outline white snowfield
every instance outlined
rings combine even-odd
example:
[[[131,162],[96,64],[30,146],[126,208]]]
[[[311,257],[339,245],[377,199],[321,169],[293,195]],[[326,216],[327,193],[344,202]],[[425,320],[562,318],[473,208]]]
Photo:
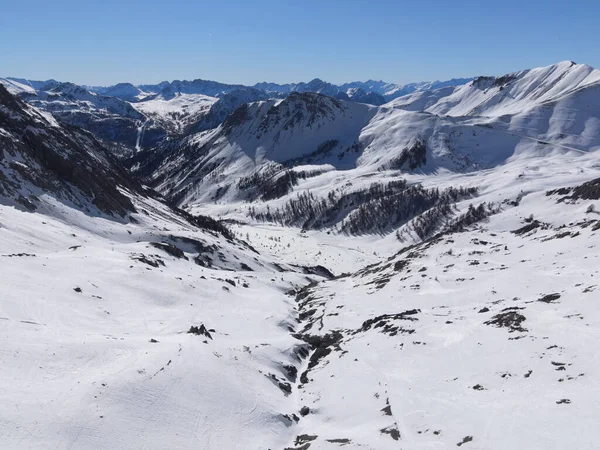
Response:
[[[0,78],[0,84],[2,84],[13,94],[18,94],[24,92],[31,93],[35,93],[36,89],[24,80],[19,81],[11,79],[5,78]]]
[[[590,204],[600,208],[599,201],[577,201],[571,204],[557,203],[560,195],[546,196],[546,190],[561,185],[570,185],[599,176],[596,158],[577,158],[577,163],[558,156],[539,166],[531,159],[473,177],[470,182],[485,187],[481,200],[498,201],[525,193],[517,207],[506,205],[501,212],[471,231],[447,235],[407,250],[350,276],[315,286],[300,301],[300,308],[309,318],[301,323],[304,332],[321,336],[341,332],[341,338],[307,375],[307,381],[300,390],[300,402],[312,412],[300,421],[298,435],[312,438],[310,449],[334,449],[344,442],[348,448],[395,449],[469,448],[482,449],[524,449],[597,448],[598,433],[595,424],[600,396],[595,378],[600,368],[596,341],[600,336],[600,316],[595,305],[600,274],[600,262],[596,251],[599,244],[600,218],[596,212],[587,213]],[[511,232],[527,225],[530,214],[543,225],[518,235]],[[385,240],[373,248],[393,248]]]
[[[168,130],[175,133],[182,132],[186,126],[191,124],[199,119],[202,115],[207,113],[210,108],[217,100],[217,98],[198,94],[180,94],[170,98],[165,98],[159,95],[150,99],[130,104],[138,111],[148,117],[153,119],[156,123]]]
[[[142,205],[138,225],[124,225],[100,218],[92,218],[59,204],[49,203],[50,215],[24,212],[0,206],[1,273],[0,328],[2,373],[0,377],[1,404],[0,425],[3,449],[228,448],[282,448],[292,437],[282,413],[293,413],[295,406],[268,376],[273,372],[281,377],[281,365],[294,364],[293,350],[298,344],[287,329],[294,324],[294,301],[283,292],[307,283],[305,275],[278,272],[270,265],[272,260],[181,223],[154,204]],[[186,249],[189,260],[175,258],[148,243],[162,242],[172,235],[199,239],[207,245],[217,245],[223,258],[214,262],[223,269],[206,269],[192,262],[193,248]],[[213,330],[210,337],[186,333],[192,325]],[[157,268],[139,260],[144,254],[151,262],[162,261]]]
[[[27,212],[0,196],[0,449],[195,449],[212,450],[451,449],[503,450],[594,449],[599,447],[600,310],[597,304],[600,281],[600,191],[598,74],[587,66],[563,63],[477,83],[409,96],[382,107],[304,96],[250,103],[216,128],[181,140],[192,149],[169,155],[154,175],[162,193],[177,193],[189,212],[224,219],[235,238],[194,225],[160,202],[125,191],[137,210],[128,221],[81,209],[48,193],[38,195],[35,212]],[[252,219],[248,211],[274,211],[305,192],[323,200],[334,190],[339,196],[400,179],[428,188],[477,187],[477,194],[452,206],[452,212],[424,242],[415,232],[414,219],[385,234],[344,235],[335,226],[307,231]],[[310,174],[277,199],[248,201],[238,184],[239,179],[295,159],[285,170]],[[488,217],[449,231],[444,227],[483,202],[495,207]],[[393,165],[400,155],[424,143],[426,161],[414,170]],[[214,194],[227,184],[232,187],[215,201]],[[0,137],[18,137],[0,125]],[[9,160],[11,171],[23,163]]]

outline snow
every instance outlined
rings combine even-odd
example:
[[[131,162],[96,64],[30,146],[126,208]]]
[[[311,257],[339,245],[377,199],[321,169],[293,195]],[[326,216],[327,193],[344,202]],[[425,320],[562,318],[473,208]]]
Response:
[[[35,93],[35,89],[31,86],[27,84],[11,79],[4,78],[0,78],[0,84],[3,84],[7,89],[7,90],[13,94],[18,94],[23,92],[30,93]]]
[[[171,98],[164,98],[160,96],[130,104],[139,112],[151,118],[161,125],[175,132],[181,132],[188,125],[199,118],[200,115],[207,113],[210,108],[217,100],[217,98],[198,94],[181,94]]]
[[[150,121],[150,119],[145,119],[147,120],[142,123],[141,121],[137,129],[137,133],[135,149],[139,152],[141,149],[141,142],[143,135],[144,129],[148,124]]]
[[[186,155],[176,155],[177,160],[165,159],[155,173],[165,180],[156,188],[166,195],[186,191],[181,204],[192,206],[212,200],[220,187],[231,186],[221,201],[230,202],[241,199],[235,183],[239,178],[249,175],[274,162],[287,164],[296,158],[306,158],[298,164],[310,164],[328,171],[335,166],[337,178],[352,182],[365,173],[376,173],[391,166],[403,150],[413,148],[418,141],[424,142],[427,149],[426,164],[417,170],[431,174],[447,171],[472,171],[494,167],[515,158],[595,150],[600,147],[599,135],[600,124],[596,98],[600,88],[592,86],[560,98],[555,102],[532,107],[512,116],[503,118],[438,116],[427,112],[408,111],[399,108],[377,107],[319,97],[320,105],[326,113],[318,117],[307,111],[310,107],[285,100],[260,102],[249,105],[247,115],[250,119],[236,125],[231,131],[220,129],[187,137],[184,143],[199,148],[210,148],[210,152],[198,152],[199,157],[191,162],[183,159]],[[304,183],[315,189],[315,182],[322,182],[320,190],[325,194],[332,189],[331,175],[322,175],[301,182],[294,193],[301,191]],[[291,109],[304,112],[303,120],[291,123]],[[200,178],[195,174],[200,173],[209,166],[213,176]],[[317,150],[323,146],[330,148],[326,153]]]
[[[481,78],[452,89],[446,88],[430,92],[413,94],[393,100],[387,106],[415,110],[422,110],[438,115],[461,116],[469,115],[474,116],[499,117],[504,115],[520,113],[524,110],[556,100],[560,97],[577,92],[600,82],[600,71],[584,64],[576,64],[569,61],[564,61],[560,63],[545,67],[522,71],[499,78]],[[426,98],[436,99],[433,104],[422,102]],[[508,79],[502,84],[502,79]]]
[[[404,258],[394,258],[390,268],[374,275],[356,275],[312,290],[321,301],[314,316],[321,317],[323,326],[309,330],[323,334],[335,329],[358,330],[364,321],[379,315],[418,309],[417,321],[396,323],[415,332],[390,337],[374,329],[354,335],[348,333],[340,345],[343,352],[331,357],[312,373],[301,401],[317,412],[313,418],[303,422],[299,433],[317,434],[319,438],[311,448],[335,448],[322,440],[329,438],[350,438],[356,447],[397,448],[397,443],[378,430],[391,426],[400,430],[400,444],[410,448],[453,447],[466,436],[474,436],[473,448],[589,448],[597,438],[593,424],[597,401],[592,376],[598,370],[594,345],[599,317],[593,304],[594,294],[585,292],[598,274],[598,258],[588,251],[596,246],[597,238],[587,231],[567,242],[559,240],[543,241],[545,237],[556,235],[556,231],[540,233],[533,238],[521,238],[510,233],[509,229],[529,212],[544,220],[553,216],[546,209],[563,210],[536,192],[516,211],[508,211],[496,217],[480,232],[450,236],[410,263],[411,272],[395,273],[393,263]],[[507,307],[524,308],[526,332],[512,334],[483,323]],[[550,305],[536,300],[554,291],[562,294],[559,303]],[[392,280],[379,290],[368,283],[389,273]],[[378,412],[389,404],[393,413],[389,418]],[[567,371],[558,371],[553,362],[564,363]],[[569,208],[571,214],[582,215],[579,208]],[[571,405],[556,404],[563,399],[570,399]],[[479,313],[486,306],[491,312]],[[484,390],[472,389],[480,384]]]
[[[595,306],[595,278],[599,276],[600,261],[594,251],[598,243],[598,232],[580,224],[598,219],[597,214],[586,212],[591,204],[600,207],[598,200],[557,204],[558,196],[546,196],[548,190],[574,185],[600,177],[600,167],[594,154],[557,154],[547,157],[514,158],[501,166],[468,175],[446,172],[435,176],[413,175],[411,180],[434,186],[479,186],[483,189],[477,200],[497,203],[522,197],[519,206],[504,205],[501,212],[471,231],[449,235],[432,245],[416,249],[419,256],[393,255],[405,245],[393,237],[355,237],[311,231],[305,233],[272,225],[248,224],[232,225],[257,248],[290,263],[313,261],[327,266],[337,274],[353,272],[351,276],[321,283],[311,289],[309,302],[299,304],[299,313],[316,310],[298,325],[304,333],[322,335],[338,330],[344,335],[338,347],[307,374],[309,382],[298,387],[297,407],[308,406],[311,414],[300,419],[294,434],[316,436],[309,449],[335,449],[340,445],[327,440],[349,439],[348,448],[452,448],[469,436],[474,438],[465,448],[592,448],[597,439],[594,424],[599,399],[594,386],[594,374],[600,370],[595,344],[600,317]],[[392,322],[415,332],[390,336],[375,328],[357,332],[369,318],[418,309],[417,320]],[[514,308],[525,317],[523,333],[485,324],[506,308]],[[243,204],[197,206],[198,211],[242,221]],[[530,215],[550,226],[520,237],[511,232],[523,226]],[[537,301],[551,292],[562,295],[554,304]],[[383,431],[398,429],[399,442]],[[396,271],[395,263],[406,260],[408,267]],[[357,269],[379,261],[372,271]],[[391,416],[381,412],[389,405]],[[458,205],[464,211],[469,201]],[[390,278],[379,287],[377,281]]]
[[[282,291],[304,282],[304,277],[293,273],[281,275],[266,266],[269,258],[257,261],[237,248],[151,213],[150,219],[138,214],[140,225],[122,225],[91,217],[50,202],[51,215],[25,213],[0,205],[1,276],[4,294],[0,303],[0,332],[3,344],[0,359],[5,369],[0,377],[0,389],[4,394],[2,413],[3,443],[9,448],[154,448],[195,446],[205,448],[268,448],[285,444],[287,428],[278,416],[288,405],[282,392],[265,376],[284,362],[291,363],[289,351],[296,341],[280,325],[291,320],[293,303]],[[147,245],[150,240],[159,242],[170,234],[199,238],[222,247],[227,267],[239,266],[238,258],[256,269],[255,273],[205,269],[189,261],[178,260]],[[156,269],[132,259],[132,254],[158,254],[167,266]],[[203,324],[216,330],[211,339],[185,333],[191,325]],[[236,287],[220,280],[235,279]],[[145,206],[150,212],[157,204]]]
[[[225,220],[236,239],[193,226],[161,202],[126,190],[137,210],[130,221],[82,211],[41,191],[36,212],[21,211],[0,195],[0,365],[0,425],[3,447],[19,449],[153,449],[176,448],[229,449],[425,449],[462,447],[469,450],[597,448],[600,312],[596,303],[600,273],[598,199],[564,199],[568,192],[548,192],[600,179],[599,71],[566,62],[518,73],[500,92],[490,79],[462,86],[414,94],[380,108],[313,96],[250,103],[243,119],[181,139],[191,149],[167,158],[153,175],[164,194],[185,192],[181,202],[189,212]],[[309,231],[251,220],[248,208],[275,209],[305,191],[323,199],[334,190],[342,195],[401,178],[427,188],[478,187],[478,196],[457,202],[454,217],[483,202],[495,204],[500,211],[460,232],[436,236],[422,243],[404,224],[402,242],[395,234],[350,236],[331,228]],[[301,157],[289,170],[312,173],[279,198],[249,202],[236,187],[240,178]],[[182,95],[132,104],[152,120],[177,120],[181,130],[189,117],[203,114],[217,98]],[[426,143],[426,163],[415,170],[390,170],[391,161],[420,139]],[[37,170],[5,151],[4,160],[11,170]],[[169,242],[185,253],[181,259],[152,244]],[[323,266],[337,277],[311,276],[309,267]],[[337,140],[330,153],[313,155],[320,143]],[[192,325],[209,328],[210,336],[186,333]],[[204,267],[193,260],[203,254],[211,255],[212,267]],[[217,188],[230,185],[230,191],[213,201]],[[139,144],[146,123],[139,120],[136,137]],[[0,129],[1,135],[12,140],[12,130]],[[356,143],[360,151],[346,151]]]

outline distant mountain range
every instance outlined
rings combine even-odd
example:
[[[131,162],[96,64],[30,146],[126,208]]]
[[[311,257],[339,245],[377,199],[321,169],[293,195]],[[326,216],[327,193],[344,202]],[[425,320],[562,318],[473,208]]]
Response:
[[[216,127],[239,106],[245,103],[276,98],[282,99],[293,93],[313,92],[344,100],[379,106],[408,93],[423,92],[445,86],[457,86],[471,79],[455,79],[446,81],[424,82],[401,85],[373,80],[336,85],[317,79],[308,82],[289,84],[259,83],[253,86],[230,84],[198,79],[190,81],[184,80],[165,81],[157,84],[134,85],[130,83],[121,83],[111,86],[88,86],[54,80],[37,81],[20,78],[0,78],[0,84],[32,105],[50,112],[63,122],[84,128],[104,140],[107,145],[112,146],[115,154],[122,156],[141,149],[152,147],[170,135],[179,135],[211,129]]]
[[[283,96],[293,92],[315,92],[341,99],[348,99],[370,104],[379,105],[404,95],[417,91],[423,91],[465,84],[474,78],[458,78],[444,81],[418,82],[403,85],[381,81],[369,80],[364,82],[356,81],[337,85],[316,78],[308,82],[280,84],[267,82],[258,83],[252,86],[237,84],[227,84],[214,81],[198,79],[189,81],[185,80],[164,81],[157,84],[146,84],[136,85],[124,82],[111,86],[92,86],[82,85],[83,88],[100,95],[116,97],[129,101],[139,101],[157,96],[167,99],[183,94],[198,94],[216,97],[237,90],[252,88],[262,91],[272,96]],[[53,88],[62,83],[55,80],[36,81],[20,78],[6,77],[6,81],[13,85],[13,90],[21,91],[26,90],[47,90]]]

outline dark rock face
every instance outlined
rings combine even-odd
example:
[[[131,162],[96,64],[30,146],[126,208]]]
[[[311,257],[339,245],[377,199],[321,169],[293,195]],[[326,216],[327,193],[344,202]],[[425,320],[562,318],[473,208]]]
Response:
[[[494,316],[493,316],[491,320],[484,322],[487,325],[495,326],[499,328],[508,328],[510,333],[511,332],[517,331],[522,332],[528,331],[520,325],[526,320],[526,317],[516,311],[519,308],[507,308],[502,312]]]
[[[395,425],[385,428],[384,428],[379,431],[383,434],[388,434],[393,440],[398,441],[401,437],[398,429]]]
[[[561,297],[561,295],[557,293],[552,293],[554,294],[548,294],[537,300],[540,302],[549,303],[553,303]]]
[[[131,200],[119,190],[119,187],[135,192],[143,189],[123,171],[108,150],[101,145],[93,136],[75,127],[61,126],[9,93],[4,86],[0,86],[0,127],[3,131],[0,135],[0,147],[3,151],[0,161],[0,194],[18,203],[25,190],[30,192],[27,209],[33,209],[37,202],[34,192],[40,189],[45,193],[52,195],[61,200],[73,203],[89,214],[94,214],[94,206],[102,213],[115,216],[123,216],[135,210]],[[7,163],[7,153],[14,162]]]
[[[401,320],[416,321],[418,320],[415,316],[421,312],[417,309],[412,309],[400,313],[394,314],[387,314],[376,317],[372,319],[369,319],[362,324],[361,331],[367,331],[373,326],[376,328],[383,326],[387,321],[396,320]]]
[[[334,331],[323,336],[315,335],[301,334],[293,335],[298,339],[302,340],[309,344],[314,351],[310,357],[308,367],[302,374],[299,381],[303,384],[308,383],[308,374],[310,370],[317,366],[320,360],[330,354],[335,347],[339,348],[339,343],[343,336],[340,331]]]
[[[458,448],[459,447],[469,442],[473,441],[473,437],[471,436],[465,436],[461,442],[457,443]]]
[[[523,235],[533,230],[541,227],[542,225],[539,221],[535,220],[530,223],[516,230],[514,230],[511,232],[517,235]]]
[[[574,201],[582,199],[585,200],[596,200],[600,199],[600,178],[592,180],[575,187],[556,189],[546,193],[547,196],[554,195],[561,195],[562,197],[558,199],[558,203],[564,202],[568,200]]]
[[[318,266],[303,266],[302,268],[304,273],[307,274],[316,275],[330,280],[336,277],[335,276],[330,270],[329,270],[325,267],[321,265],[316,265]]]
[[[395,170],[414,170],[425,165],[427,160],[426,155],[427,151],[425,142],[421,139],[419,139],[410,147],[405,148],[399,156],[390,162],[390,169]]]
[[[151,245],[156,248],[160,249],[164,251],[170,255],[180,259],[187,259],[187,258],[182,250],[175,246],[171,244],[167,243],[160,243],[152,242]]]
[[[207,337],[212,340],[213,339],[210,332],[214,332],[214,330],[207,330],[207,329],[204,324],[199,325],[201,326],[191,326],[188,332],[188,334],[193,334]]]

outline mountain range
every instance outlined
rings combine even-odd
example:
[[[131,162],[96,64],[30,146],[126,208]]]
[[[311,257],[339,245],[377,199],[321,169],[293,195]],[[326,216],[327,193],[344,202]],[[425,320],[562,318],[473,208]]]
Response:
[[[307,83],[242,86],[202,80],[165,82],[155,85],[82,86],[66,82],[0,78],[0,304],[1,424],[3,446],[16,449],[156,449],[173,448],[290,450],[470,448],[474,449],[595,448],[600,440],[596,425],[600,310],[595,305],[600,265],[595,249],[600,243],[600,70],[565,60],[549,66],[500,75],[401,86],[373,80],[335,85],[316,79]]]

